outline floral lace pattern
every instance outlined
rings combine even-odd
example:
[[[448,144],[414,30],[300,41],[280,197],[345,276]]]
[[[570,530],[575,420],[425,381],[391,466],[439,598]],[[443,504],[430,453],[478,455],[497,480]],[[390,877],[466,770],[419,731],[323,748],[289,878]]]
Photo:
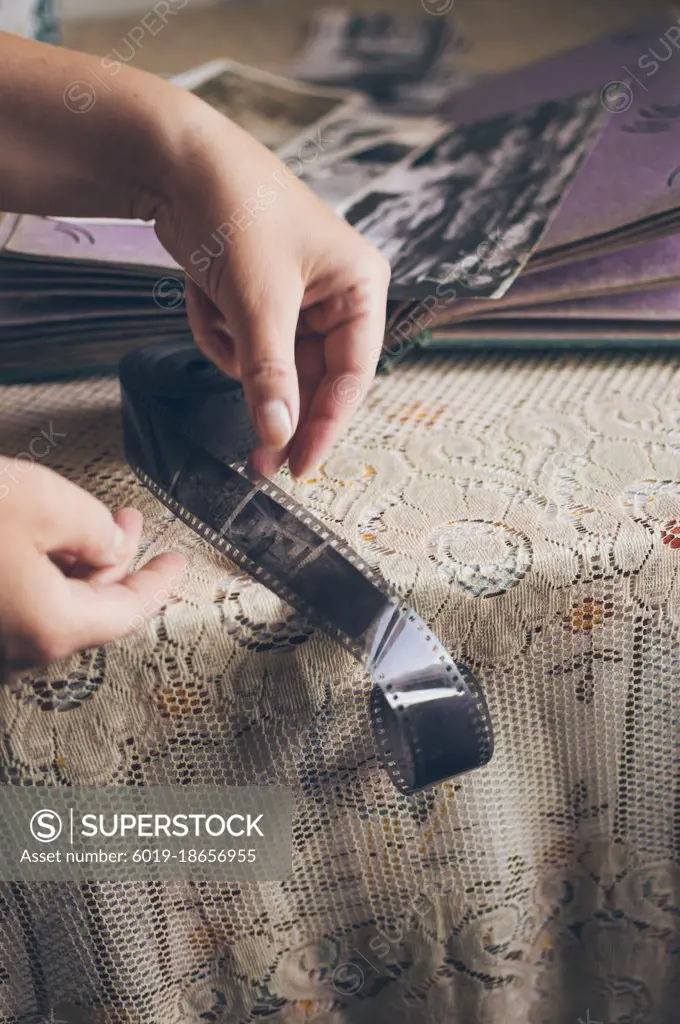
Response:
[[[280,482],[337,530],[392,582],[482,682],[495,724],[498,749],[489,767],[409,798],[396,795],[376,758],[366,707],[370,685],[353,659],[174,520],[136,481],[122,459],[117,386],[111,381],[1,388],[0,451],[15,453],[48,421],[64,436],[51,464],[113,506],[135,503],[146,515],[144,558],[169,547],[186,551],[190,570],[155,620],[124,642],[15,679],[0,692],[0,781],[7,785],[285,783],[294,787],[294,873],[279,884],[0,885],[0,1022],[54,1016],[71,1024],[191,1024],[269,1019],[295,1024],[474,1022],[478,1024],[672,1024],[680,996],[679,731],[680,607],[680,369],[667,357],[410,357],[380,382],[332,455],[309,480]]]

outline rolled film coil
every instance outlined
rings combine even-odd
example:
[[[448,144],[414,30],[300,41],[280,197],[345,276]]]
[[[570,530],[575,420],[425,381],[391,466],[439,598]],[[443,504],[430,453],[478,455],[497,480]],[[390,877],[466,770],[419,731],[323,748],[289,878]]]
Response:
[[[224,375],[189,342],[159,342],[126,354],[120,365],[124,433],[126,458],[144,485],[180,519],[216,549],[288,603],[361,661],[374,683],[370,698],[370,715],[379,755],[393,783],[402,793],[411,793],[486,764],[493,753],[493,732],[486,701],[471,671],[456,664],[419,615],[408,607],[380,575],[328,527],[267,478],[254,479],[246,465],[257,438],[240,384]]]

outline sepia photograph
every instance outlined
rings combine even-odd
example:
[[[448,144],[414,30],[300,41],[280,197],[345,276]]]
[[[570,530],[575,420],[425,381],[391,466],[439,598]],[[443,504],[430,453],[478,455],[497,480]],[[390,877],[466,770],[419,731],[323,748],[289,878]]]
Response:
[[[331,112],[344,109],[344,104],[351,101],[351,94],[341,90],[327,89],[298,82],[242,66],[232,62],[221,62],[221,70],[190,88],[193,93],[240,126],[273,151],[278,151]]]
[[[594,141],[604,117],[596,95],[588,94],[567,100],[547,102],[529,110],[505,115],[452,130],[416,155],[406,165],[395,168],[350,205],[345,215],[347,220],[382,251],[391,263],[393,271],[391,294],[395,297],[418,297],[432,292],[434,285],[449,285],[456,297],[497,297],[503,294],[527,262]]]
[[[320,139],[320,158],[323,162],[336,161],[361,150],[387,142],[396,142],[415,150],[432,142],[450,128],[449,124],[430,116],[419,117],[403,116],[378,110],[364,99],[358,99],[339,110],[330,114],[315,125],[315,135]]]

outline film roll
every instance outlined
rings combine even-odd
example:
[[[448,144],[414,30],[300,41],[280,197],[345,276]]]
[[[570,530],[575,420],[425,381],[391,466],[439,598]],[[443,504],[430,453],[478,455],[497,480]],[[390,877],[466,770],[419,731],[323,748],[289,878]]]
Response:
[[[143,483],[176,515],[215,548],[276,593],[359,659],[374,679],[369,708],[379,753],[392,781],[400,791],[408,794],[486,764],[493,754],[493,732],[486,702],[473,675],[454,662],[423,620],[344,541],[268,479],[250,477],[245,463],[257,439],[240,384],[219,372],[190,342],[159,342],[127,354],[120,364],[125,450],[128,461]]]

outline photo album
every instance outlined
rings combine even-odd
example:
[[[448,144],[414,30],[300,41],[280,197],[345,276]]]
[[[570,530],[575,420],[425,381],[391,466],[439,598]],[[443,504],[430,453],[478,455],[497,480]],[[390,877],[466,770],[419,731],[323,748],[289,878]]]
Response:
[[[316,13],[302,50],[280,76],[224,59],[179,74],[173,79],[245,129],[281,158],[281,175],[254,188],[253,199],[234,215],[219,244],[228,245],[231,232],[246,230],[295,176],[384,253],[392,269],[383,369],[415,347],[464,351],[485,347],[541,348],[679,344],[680,328],[680,60],[655,60],[676,13],[510,73],[474,77],[465,68],[464,54],[472,45],[449,18],[355,15],[328,8]],[[150,222],[37,217],[0,213],[0,381],[113,372],[122,354],[148,341],[186,337],[189,331],[184,303],[185,273],[163,248]]]

